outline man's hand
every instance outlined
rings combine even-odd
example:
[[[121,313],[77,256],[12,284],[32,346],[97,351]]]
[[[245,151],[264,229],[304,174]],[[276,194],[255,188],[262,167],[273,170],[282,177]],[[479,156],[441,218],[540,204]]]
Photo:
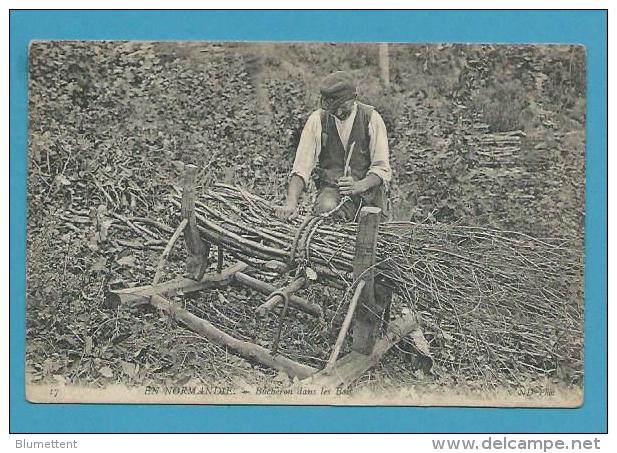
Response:
[[[366,187],[363,183],[363,180],[359,181],[355,181],[351,176],[343,176],[337,180],[338,187],[339,189],[339,193],[343,196],[347,195],[352,196],[362,193],[366,191]]]
[[[301,193],[304,188],[304,180],[298,174],[293,174],[290,179],[286,200],[285,204],[275,207],[275,215],[281,220],[291,220],[298,216],[298,205]]]
[[[283,205],[275,207],[275,213],[278,219],[283,220],[292,220],[298,216],[298,207],[297,203],[287,202]]]

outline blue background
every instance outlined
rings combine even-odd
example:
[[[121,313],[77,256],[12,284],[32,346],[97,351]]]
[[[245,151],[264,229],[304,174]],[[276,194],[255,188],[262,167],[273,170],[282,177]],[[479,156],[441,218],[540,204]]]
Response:
[[[15,433],[36,432],[579,432],[605,432],[607,428],[607,102],[607,13],[603,11],[367,11],[337,12],[247,11],[11,11],[10,16],[10,295],[10,414],[10,430]],[[389,41],[396,42],[570,43],[586,45],[588,58],[587,175],[586,213],[585,400],[583,407],[576,409],[393,408],[267,407],[104,405],[45,405],[28,403],[25,399],[24,372],[25,340],[25,297],[27,133],[27,54],[29,41],[37,39],[179,40]]]

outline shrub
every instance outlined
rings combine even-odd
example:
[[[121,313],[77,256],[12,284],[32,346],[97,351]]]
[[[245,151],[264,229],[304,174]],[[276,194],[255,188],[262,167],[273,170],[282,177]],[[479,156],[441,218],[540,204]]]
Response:
[[[488,124],[490,132],[502,132],[525,129],[526,125],[523,113],[527,105],[525,89],[519,83],[511,83],[511,84],[494,87],[479,92],[479,97],[473,100],[473,104],[477,111],[482,114],[484,121]]]

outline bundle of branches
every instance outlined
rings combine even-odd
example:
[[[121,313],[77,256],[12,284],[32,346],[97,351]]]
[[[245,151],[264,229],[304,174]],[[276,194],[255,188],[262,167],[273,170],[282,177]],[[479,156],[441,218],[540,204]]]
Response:
[[[421,313],[434,367],[459,380],[519,383],[540,375],[558,375],[576,381],[582,372],[582,264],[574,240],[533,238],[525,234],[485,228],[404,222],[385,222],[380,225],[378,238],[377,279],[394,291],[400,304]],[[235,256],[267,272],[272,260],[311,266],[325,283],[345,289],[353,284],[352,271],[357,225],[324,218],[309,224],[299,241],[297,233],[305,220],[302,216],[290,222],[278,221],[268,201],[239,188],[225,185],[217,185],[202,194],[196,204],[197,222],[204,239],[222,245]]]

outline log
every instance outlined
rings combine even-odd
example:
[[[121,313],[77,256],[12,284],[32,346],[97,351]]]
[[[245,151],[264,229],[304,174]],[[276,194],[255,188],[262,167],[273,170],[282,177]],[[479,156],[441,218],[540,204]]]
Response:
[[[301,364],[279,354],[272,356],[267,349],[255,344],[237,339],[217,328],[209,322],[194,315],[176,304],[174,304],[162,297],[157,295],[153,295],[150,300],[150,304],[156,308],[172,315],[190,329],[212,342],[228,348],[236,354],[250,361],[258,363],[287,373],[290,378],[304,379],[314,374],[317,370],[309,366]]]
[[[204,275],[200,282],[189,278],[180,278],[157,284],[123,289],[111,291],[106,298],[106,304],[109,306],[116,306],[122,303],[127,304],[138,304],[148,303],[149,298],[154,295],[166,295],[170,297],[209,288],[216,288],[224,286],[230,283],[233,279],[235,274],[248,268],[247,264],[240,262],[225,269],[220,273],[211,273]]]
[[[264,294],[269,295],[276,291],[276,287],[267,283],[250,276],[241,271],[235,273],[234,278],[238,283],[245,285],[255,290]],[[293,295],[289,296],[289,303],[292,307],[317,317],[321,317],[323,314],[322,308],[320,306],[310,302],[303,298]]]
[[[378,363],[382,357],[390,348],[412,332],[418,327],[418,320],[415,314],[412,313],[404,317],[398,319],[389,325],[386,335],[377,341],[372,352],[368,355],[353,351],[337,361],[328,373],[325,369],[315,374],[311,377],[297,384],[301,386],[305,385],[318,386],[333,388],[350,385],[369,369]]]
[[[288,298],[305,285],[307,280],[306,277],[300,277],[295,279],[292,283],[280,290],[276,290],[270,293],[268,300],[261,305],[255,310],[257,314],[262,315],[270,311],[276,307],[276,306],[284,301],[284,297],[283,294]],[[276,292],[278,294],[271,294]]]

